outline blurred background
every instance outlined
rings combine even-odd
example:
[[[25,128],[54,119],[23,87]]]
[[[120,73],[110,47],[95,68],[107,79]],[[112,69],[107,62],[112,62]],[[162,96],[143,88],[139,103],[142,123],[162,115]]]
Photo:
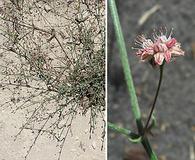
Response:
[[[143,119],[146,120],[157,86],[159,76],[159,72],[146,63],[140,63],[134,52],[131,48],[137,35],[144,33],[150,36],[154,28],[158,28],[162,26],[166,26],[168,30],[174,27],[174,36],[181,44],[186,56],[178,58],[173,62],[165,66],[164,71],[164,75],[160,93],[157,101],[156,108],[157,127],[153,129],[154,136],[149,138],[151,141],[154,149],[161,160],[194,160],[195,134],[195,0],[162,0],[158,1],[154,0],[130,0],[122,1],[116,0],[117,6],[126,44],[135,85],[139,103],[142,113]],[[108,121],[115,122],[119,125],[130,129],[136,131],[136,125],[131,112],[129,99],[125,84],[123,72],[118,53],[113,26],[108,7]],[[108,137],[108,160],[138,160],[131,155],[141,154],[142,145],[132,144],[122,136],[109,130]]]

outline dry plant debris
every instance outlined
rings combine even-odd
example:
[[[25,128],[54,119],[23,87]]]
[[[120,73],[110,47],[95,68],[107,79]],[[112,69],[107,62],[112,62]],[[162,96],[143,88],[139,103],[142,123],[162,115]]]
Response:
[[[157,4],[157,5],[154,6],[150,9],[144,12],[143,14],[138,21],[138,25],[141,26],[150,18],[153,14],[161,8],[161,6]]]
[[[22,127],[18,135],[25,129],[29,129],[37,133],[37,135],[27,154],[28,155],[31,149],[35,144],[38,138],[41,134],[46,133],[61,142],[59,157],[67,135],[71,129],[72,122],[77,114],[85,114],[90,111],[89,127],[90,125],[90,135],[95,131],[97,117],[100,117],[104,123],[105,99],[104,89],[105,43],[105,22],[104,18],[105,2],[100,0],[94,0],[90,1],[84,0],[67,1],[61,0],[17,0],[15,1],[4,1],[1,7],[0,20],[0,34],[4,37],[3,43],[0,47],[1,55],[1,77],[0,84],[2,89],[10,91],[10,100],[0,106],[3,107],[16,106],[12,108],[14,112],[23,109],[27,110],[27,121]],[[102,122],[102,140],[105,133],[105,126]]]

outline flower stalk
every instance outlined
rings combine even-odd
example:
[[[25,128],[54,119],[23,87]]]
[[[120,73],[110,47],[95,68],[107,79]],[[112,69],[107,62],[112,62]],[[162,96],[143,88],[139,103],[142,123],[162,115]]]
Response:
[[[150,121],[152,117],[154,110],[158,95],[159,95],[159,93],[162,81],[163,73],[164,62],[163,64],[159,66],[160,70],[160,75],[158,85],[155,96],[152,106],[152,107],[149,114],[146,124],[144,128],[144,133],[143,137],[144,137],[147,131],[149,124]]]
[[[115,32],[119,49],[119,54],[124,72],[126,82],[130,98],[131,104],[132,114],[133,112],[134,117],[136,120],[139,133],[139,135],[143,135],[144,131],[143,122],[142,124],[141,118],[141,114],[140,109],[138,103],[137,97],[135,92],[135,88],[133,83],[133,79],[132,79],[130,67],[129,65],[127,53],[124,39],[121,28],[117,10],[115,0],[109,0],[109,5],[114,26],[115,30]],[[157,157],[153,151],[151,146],[146,136],[141,141],[147,153],[150,158],[150,160],[158,160]],[[107,126],[110,128],[110,125]]]

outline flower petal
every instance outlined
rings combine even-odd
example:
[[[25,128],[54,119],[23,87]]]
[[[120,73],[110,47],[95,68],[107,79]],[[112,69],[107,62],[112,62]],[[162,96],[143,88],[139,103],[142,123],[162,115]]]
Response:
[[[164,53],[164,57],[167,63],[169,63],[171,59],[171,52],[167,51]]]
[[[172,38],[172,39],[168,41],[165,43],[168,48],[170,48],[174,46],[177,42],[175,38]]]
[[[164,53],[160,52],[159,52],[155,54],[154,57],[155,63],[159,64],[157,65],[162,65],[162,64],[164,60]]]
[[[167,46],[163,43],[155,43],[153,48],[155,52],[166,52],[168,50]]]
[[[177,44],[170,49],[171,54],[175,55],[176,56],[184,55],[184,51],[180,48],[180,44],[176,43]]]

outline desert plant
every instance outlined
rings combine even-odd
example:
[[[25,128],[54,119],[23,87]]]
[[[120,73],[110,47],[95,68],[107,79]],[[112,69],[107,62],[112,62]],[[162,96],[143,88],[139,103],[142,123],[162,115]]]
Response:
[[[89,126],[90,128],[90,135],[95,131],[96,122],[98,116],[104,121],[105,99],[104,101],[105,93],[104,85],[105,69],[105,19],[104,21],[105,2],[100,0],[86,1],[87,0],[66,1],[60,0],[56,1],[38,0],[20,0],[16,1],[5,2],[1,9],[0,24],[1,34],[4,38],[1,47],[2,54],[1,57],[1,81],[0,79],[1,88],[6,89],[11,91],[10,100],[0,106],[5,107],[11,106],[14,112],[23,109],[27,110],[27,122],[22,126],[18,136],[25,129],[29,129],[35,132],[37,135],[29,149],[26,158],[35,144],[39,136],[44,133],[48,134],[61,143],[60,147],[59,158],[67,136],[71,128],[72,121],[79,114],[85,115],[90,112]],[[105,123],[102,124],[102,142],[105,134]]]
[[[141,143],[143,146],[150,160],[158,160],[156,153],[152,149],[148,136],[154,126],[156,122],[155,118],[153,114],[154,110],[161,84],[163,75],[163,68],[165,64],[171,61],[172,57],[177,56],[184,55],[184,53],[181,49],[180,43],[174,38],[172,38],[172,32],[168,35],[164,34],[162,30],[154,33],[154,39],[147,38],[143,35],[139,36],[135,42],[139,46],[133,49],[137,49],[136,55],[140,57],[141,61],[146,61],[150,63],[153,67],[159,69],[160,74],[159,81],[157,89],[153,103],[147,120],[144,127],[141,113],[138,102],[136,94],[130,67],[129,65],[127,53],[120,22],[119,19],[116,5],[115,0],[109,0],[109,5],[110,11],[112,18],[116,37],[119,50],[119,54],[121,61],[125,77],[127,88],[130,98],[132,112],[137,125],[137,132],[132,131],[125,128],[122,128],[113,123],[108,122],[108,127],[113,130],[117,132],[126,136],[128,140],[134,143]],[[149,122],[152,120],[152,123]]]

